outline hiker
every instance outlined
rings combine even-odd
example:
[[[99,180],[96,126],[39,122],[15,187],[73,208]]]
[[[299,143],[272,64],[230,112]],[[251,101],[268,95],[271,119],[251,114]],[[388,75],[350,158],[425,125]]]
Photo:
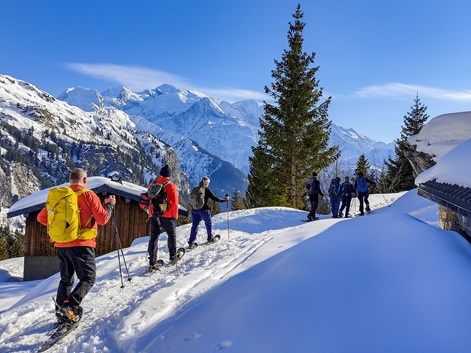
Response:
[[[377,184],[365,177],[364,176],[363,172],[358,172],[358,176],[355,182],[355,191],[359,200],[360,208],[359,207],[361,217],[362,216],[364,215],[364,203],[366,206],[366,211],[370,213],[371,210],[369,206],[368,196],[369,196],[368,184],[375,185]]]
[[[204,221],[207,233],[207,242],[210,243],[214,241],[212,230],[212,225],[211,216],[208,204],[209,199],[220,203],[228,201],[230,197],[227,193],[224,198],[220,198],[215,195],[209,188],[210,180],[208,176],[204,176],[197,186],[200,188],[204,188],[204,203],[200,209],[196,209],[192,208],[191,213],[192,220],[192,224],[189,241],[188,242],[190,250],[194,248],[198,245],[195,242],[200,221],[202,220]]]
[[[93,191],[86,189],[87,179],[87,172],[81,168],[76,168],[71,171],[69,179],[71,189],[77,193],[83,190],[77,197],[77,203],[80,210],[80,232],[77,239],[69,242],[54,242],[60,266],[60,280],[57,292],[56,305],[56,315],[58,323],[79,321],[83,311],[80,304],[94,284],[96,279],[96,270],[95,255],[97,226],[106,224],[112,215],[116,200],[114,195],[109,195],[104,201],[106,207],[102,206],[100,199]],[[37,216],[37,221],[44,225],[48,226],[48,212],[45,206]],[[74,278],[74,272],[79,281],[73,290]]]
[[[332,217],[334,218],[338,218],[338,215],[340,203],[340,194],[341,188],[340,183],[340,179],[341,178],[337,177],[334,179],[332,179],[331,184],[330,184],[328,193],[330,200],[332,213]]]
[[[175,262],[177,259],[176,230],[176,221],[178,217],[178,210],[179,206],[178,193],[176,186],[170,181],[171,171],[170,166],[166,165],[161,168],[159,173],[160,175],[149,187],[155,184],[162,184],[166,193],[166,200],[167,202],[166,209],[160,214],[156,211],[161,209],[161,205],[156,203],[158,198],[152,198],[154,213],[150,219],[151,225],[151,231],[148,244],[149,264],[149,269],[151,270],[157,265],[158,243],[159,237],[162,232],[167,232],[167,242],[169,253],[170,262]]]
[[[341,200],[341,205],[339,213],[339,217],[343,217],[343,211],[345,208],[345,218],[349,218],[351,214],[349,214],[352,197],[355,197],[354,190],[354,186],[350,183],[349,178],[348,176],[345,177],[345,181],[341,186],[341,190],[340,194]]]
[[[319,218],[316,218],[316,210],[318,206],[319,200],[319,195],[324,196],[320,188],[320,183],[317,179],[317,173],[313,171],[312,178],[307,179],[305,184],[310,201],[311,208],[309,213],[307,217],[309,221],[313,221]]]

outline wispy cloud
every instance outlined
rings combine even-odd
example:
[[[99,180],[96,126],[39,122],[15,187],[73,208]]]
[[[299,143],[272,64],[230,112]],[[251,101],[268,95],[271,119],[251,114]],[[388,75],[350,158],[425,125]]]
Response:
[[[232,88],[207,88],[198,86],[186,79],[170,73],[144,67],[118,65],[106,63],[100,64],[69,63],[65,65],[74,71],[99,79],[118,83],[132,90],[137,91],[154,88],[164,84],[169,84],[182,89],[190,89],[197,90],[207,95],[216,97],[230,101],[234,101],[252,99],[260,101],[268,98],[265,94],[261,92]]]
[[[353,93],[355,97],[369,98],[388,97],[403,98],[409,98],[417,93],[418,93],[420,97],[426,97],[443,100],[457,101],[464,102],[471,101],[471,90],[463,91],[453,91],[418,85],[411,85],[399,83],[385,83],[387,84],[370,86],[360,89]]]

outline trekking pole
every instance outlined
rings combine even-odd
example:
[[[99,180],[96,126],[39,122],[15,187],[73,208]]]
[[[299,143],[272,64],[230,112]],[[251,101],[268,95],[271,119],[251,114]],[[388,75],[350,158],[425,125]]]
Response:
[[[229,207],[229,203],[227,202],[230,200],[226,200],[226,206],[227,222],[227,227],[228,235],[228,239],[230,239],[229,226],[229,215],[228,211]]]
[[[132,279],[129,274],[128,268],[126,263],[124,254],[122,246],[119,235],[115,213],[113,208],[113,218],[112,216],[114,226],[117,245],[118,260],[121,282],[121,288],[124,288],[124,284],[123,277],[121,262],[121,257],[122,255],[124,265],[127,273],[128,278],[126,279],[129,281],[133,280]]]
[[[377,184],[375,185],[377,189],[378,189],[386,203],[388,202],[384,195],[382,191],[377,185]],[[390,207],[390,204],[388,204],[388,207]]]

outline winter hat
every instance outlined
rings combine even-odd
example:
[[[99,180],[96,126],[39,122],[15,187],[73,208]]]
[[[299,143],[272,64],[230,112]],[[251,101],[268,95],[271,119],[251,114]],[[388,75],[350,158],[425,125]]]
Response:
[[[162,167],[160,171],[160,175],[163,177],[170,177],[171,171],[170,172],[170,167],[167,165],[166,165]]]
[[[345,178],[346,181],[349,181],[349,177],[347,175]]]
[[[312,176],[315,177],[317,177],[318,173],[317,175],[317,172],[313,172]]]

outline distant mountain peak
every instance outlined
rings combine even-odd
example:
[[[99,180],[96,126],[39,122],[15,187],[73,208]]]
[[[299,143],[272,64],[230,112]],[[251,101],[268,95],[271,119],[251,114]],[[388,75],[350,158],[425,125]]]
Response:
[[[181,90],[172,85],[168,84],[162,84],[156,88],[156,90],[164,94],[168,94],[177,93],[181,92]]]

